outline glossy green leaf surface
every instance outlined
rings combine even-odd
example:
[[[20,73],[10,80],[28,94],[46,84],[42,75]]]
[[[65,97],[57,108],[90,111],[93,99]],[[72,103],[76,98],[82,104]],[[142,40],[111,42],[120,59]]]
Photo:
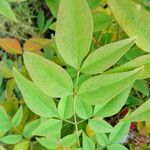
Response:
[[[24,129],[23,130],[23,136],[26,138],[31,138],[33,136],[32,133],[40,124],[41,120],[40,122],[40,119],[32,121],[25,125]]]
[[[127,148],[120,144],[114,144],[110,145],[106,148],[108,148],[108,150],[129,150]]]
[[[57,116],[57,113],[55,104],[52,98],[51,98],[45,94],[32,82],[28,80],[24,77],[15,69],[13,69],[13,73],[14,73],[15,80],[18,86],[21,91],[24,98],[25,102],[27,105],[32,111],[40,116],[44,117],[48,117]]]
[[[80,100],[78,98],[76,101],[76,112],[79,117],[83,119],[87,119],[91,117],[92,115],[92,106],[88,105]]]
[[[95,150],[95,146],[93,141],[84,133],[83,134],[83,150]]]
[[[46,136],[51,135],[55,135],[59,133],[61,129],[62,125],[62,121],[57,119],[48,119],[48,120],[41,122],[41,123],[32,133],[33,135]]]
[[[58,112],[60,116],[64,119],[68,119],[72,117],[73,113],[73,102],[74,104],[73,97],[71,96],[67,97],[64,97],[60,99],[58,106]]]
[[[7,132],[11,127],[11,123],[9,119],[8,115],[3,106],[0,105],[0,132],[3,133]]]
[[[74,0],[76,1],[68,0],[61,0],[58,14],[57,18],[56,31],[56,44],[59,52],[61,56],[65,61],[65,62],[74,67],[78,69],[80,66],[83,59],[89,51],[91,43],[93,28],[93,22],[91,13],[87,3],[86,0]]]
[[[17,111],[13,118],[12,117],[11,125],[12,123],[12,127],[16,127],[21,123],[23,116],[23,112],[22,105]]]
[[[7,135],[9,136],[5,136],[0,138],[0,142],[7,144],[15,144],[21,141],[22,138],[21,135]]]
[[[120,59],[130,47],[134,44],[135,38],[131,38],[127,39],[112,43],[106,45],[102,47],[101,47],[93,52],[87,57],[82,66],[81,71],[88,74],[94,74],[101,73],[110,67]]]
[[[71,94],[72,94],[73,87],[71,78],[70,77],[66,71],[64,69],[53,62],[43,57],[33,53],[27,52],[24,53],[24,58],[25,64],[30,75],[32,79],[39,88],[46,94],[53,97],[58,97],[67,96]]]
[[[94,110],[94,114],[104,118],[107,117],[113,116],[114,115],[119,112],[119,111],[124,105],[125,104],[131,89],[131,86],[130,86],[115,97],[112,99],[107,103],[96,105]]]
[[[109,102],[109,101],[120,93],[124,90],[135,81],[138,77],[142,69],[143,68],[139,68],[134,70],[121,73],[117,73],[100,75],[93,77],[87,80],[82,83],[79,89],[78,98],[84,102],[91,105],[102,104]]]
[[[139,79],[143,79],[148,78],[150,77],[150,70],[149,72],[150,68],[150,56],[148,53],[147,55],[143,55],[132,60],[120,66],[110,70],[110,71],[107,72],[109,73],[120,72],[132,70],[141,66],[143,66],[143,70],[140,76],[139,75]]]
[[[124,138],[125,137],[126,137],[129,131],[130,127],[130,123],[128,122],[121,122],[117,124],[114,128],[110,134],[109,139],[109,143],[114,144],[120,143]]]
[[[52,136],[51,138],[43,138],[45,137],[41,138],[37,138],[37,141],[43,146],[47,149],[56,149],[57,147],[57,142],[58,142],[56,138]]]
[[[93,118],[95,119],[90,119],[89,121],[89,125],[92,129],[94,131],[97,133],[108,133],[112,131],[113,127],[108,123],[100,118]]]
[[[62,144],[64,148],[70,147],[76,143],[77,143],[77,139],[76,134],[70,134],[72,135],[68,135],[62,138],[61,140],[61,144]]]
[[[108,143],[108,138],[106,134],[104,133],[96,133],[96,139],[99,145],[104,146],[106,146]]]
[[[136,44],[142,49],[147,52],[150,52],[150,43],[149,45],[150,37],[150,12],[149,12],[142,7],[141,5],[136,3],[132,0],[108,0],[108,3],[116,19],[119,24],[129,36],[137,36]]]

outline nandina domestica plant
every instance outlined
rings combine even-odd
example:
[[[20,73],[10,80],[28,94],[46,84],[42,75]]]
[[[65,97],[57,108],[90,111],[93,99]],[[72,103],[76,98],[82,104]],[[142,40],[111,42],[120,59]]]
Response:
[[[39,118],[27,124],[21,133],[7,135],[0,138],[0,141],[7,144],[14,144],[22,141],[22,144],[27,145],[29,140],[40,143],[45,149],[56,150],[60,149],[65,150],[75,149],[80,150],[98,150],[102,149],[115,150],[125,150],[127,149],[122,143],[123,138],[127,135],[132,121],[142,121],[149,120],[150,104],[150,100],[147,101],[132,113],[127,112],[125,117],[119,120],[115,126],[113,126],[108,122],[106,118],[117,114],[125,104],[128,96],[134,83],[137,79],[143,79],[149,77],[147,70],[150,56],[148,55],[141,56],[120,66],[114,67],[114,66],[127,51],[137,42],[138,36],[128,38],[102,46],[95,50],[91,50],[91,46],[93,31],[93,18],[86,0],[61,0],[59,7],[56,26],[55,40],[59,57],[63,61],[73,70],[74,74],[73,76],[65,67],[60,66],[54,62],[44,58],[43,56],[30,52],[24,52],[23,56],[26,67],[31,79],[30,80],[23,76],[17,69],[13,68],[13,74],[16,82],[23,96],[25,103],[31,111],[39,116]],[[0,110],[1,117],[2,116],[0,121],[4,123],[1,129],[4,135],[11,129],[18,126],[21,122],[23,115],[22,107],[20,107],[12,119],[10,120],[4,108],[1,105]],[[113,7],[113,2],[110,1],[110,7]],[[64,128],[69,128],[69,131],[64,131]],[[116,0],[113,0],[115,5]]]

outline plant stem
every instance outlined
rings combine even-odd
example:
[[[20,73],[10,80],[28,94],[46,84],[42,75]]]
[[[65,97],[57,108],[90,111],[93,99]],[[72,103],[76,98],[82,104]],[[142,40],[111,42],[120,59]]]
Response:
[[[80,147],[80,143],[78,135],[78,124],[76,115],[76,111],[75,110],[76,110],[75,105],[76,107],[76,95],[74,98],[74,117],[75,130],[77,141],[78,147]]]
[[[68,123],[75,125],[75,123],[71,121],[64,119],[61,118],[62,120]]]
[[[75,85],[75,89],[77,89],[79,80],[80,70],[77,72],[77,77]]]
[[[79,78],[80,72],[80,70],[78,70],[77,75],[77,77],[75,85],[75,92],[73,96],[74,100],[74,117],[75,129],[77,140],[78,147],[80,147],[80,143],[78,135],[78,125],[76,113],[76,92],[78,85]]]

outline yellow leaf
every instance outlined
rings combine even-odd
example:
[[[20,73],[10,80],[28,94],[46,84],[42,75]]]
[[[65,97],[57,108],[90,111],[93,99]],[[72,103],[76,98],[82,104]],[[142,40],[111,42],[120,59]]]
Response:
[[[15,39],[7,38],[0,38],[0,47],[6,51],[12,54],[22,54],[22,49],[19,42]]]
[[[24,45],[23,47],[24,51],[27,51],[38,52],[42,49],[46,47],[50,44],[51,44],[51,40],[42,38],[32,38],[28,40],[27,40]]]

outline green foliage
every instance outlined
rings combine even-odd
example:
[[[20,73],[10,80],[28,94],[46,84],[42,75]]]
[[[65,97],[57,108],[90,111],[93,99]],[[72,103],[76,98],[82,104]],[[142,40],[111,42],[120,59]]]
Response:
[[[59,6],[60,0],[45,0],[47,4],[47,5],[50,9],[54,17],[57,17],[58,10]]]
[[[134,121],[143,121],[150,120],[149,115],[150,115],[149,111],[150,113],[150,100],[148,100],[144,103],[132,113],[124,118],[123,120],[126,121],[131,121],[129,122]]]
[[[8,116],[6,111],[5,110],[1,105],[0,108],[0,123],[1,121],[0,128],[0,133],[4,134],[5,133],[11,128],[11,123]]]
[[[122,122],[124,123],[121,122],[117,124],[114,128],[110,134],[109,139],[109,143],[114,144],[121,143],[121,140],[126,136],[128,132],[130,127],[130,123],[128,121],[127,123],[125,122],[126,123]]]
[[[15,77],[15,79],[20,89],[21,90],[24,97],[26,103],[31,110],[39,115],[43,117],[46,117],[57,116],[56,108],[55,107],[55,103],[54,103],[52,98],[50,98],[46,95],[40,90],[39,89],[35,84],[25,78],[15,69],[13,70]]]
[[[9,136],[5,136],[0,138],[0,142],[7,144],[15,144],[21,141],[22,138],[21,135],[7,135]]]
[[[16,113],[12,119],[11,123],[12,125],[12,127],[17,127],[21,122],[23,117],[23,113],[22,106],[21,106]]]
[[[27,141],[23,141],[15,145],[14,150],[21,150],[19,149],[24,150],[28,150],[29,146],[29,142]]]
[[[95,148],[94,142],[84,133],[83,134],[83,150],[94,150]]]
[[[117,21],[124,30],[129,36],[137,36],[136,44],[142,49],[147,52],[150,52],[149,39],[150,39],[149,32],[150,19],[149,17],[150,13],[143,8],[142,7],[142,6],[136,3],[132,0],[108,0],[108,3]],[[146,27],[145,29],[145,25],[149,25]]]
[[[9,19],[13,20],[13,21],[17,22],[17,19],[14,14],[11,8],[9,3],[5,0],[1,0],[0,3],[0,14],[1,14]]]
[[[138,78],[140,71],[141,73],[141,68],[136,69],[131,71],[121,73],[117,73],[109,74],[98,75],[87,80],[82,83],[79,90],[79,99],[80,99],[84,102],[91,105],[99,104],[99,103],[103,104],[108,102],[124,90],[132,83]],[[108,94],[109,92],[109,96]]]
[[[32,53],[27,52],[25,53],[24,54],[24,60],[28,71],[32,79],[39,88],[40,89],[45,93],[50,96],[54,97],[58,97],[67,96],[71,95],[73,90],[71,89],[73,88],[72,81],[70,77],[65,70],[53,62],[50,61],[45,59],[42,57],[36,54],[32,54]],[[38,71],[38,75],[37,73]],[[56,90],[57,88],[57,92]]]
[[[103,12],[97,12],[99,13],[94,13],[92,14],[93,18],[93,20],[94,32],[101,31],[107,28],[112,22],[112,18],[110,16]]]
[[[112,127],[112,126],[105,121],[100,118],[93,118],[95,119],[90,119],[89,121],[89,125],[93,130],[94,131],[98,133],[107,133],[111,132],[113,128]]]
[[[83,59],[89,51],[92,37],[93,26],[93,22],[91,13],[89,8],[85,0],[80,1],[80,0],[73,1],[65,0],[61,0],[58,14],[57,18],[56,33],[56,42],[58,50],[58,51],[63,59],[70,65],[78,69],[80,68],[81,63]],[[66,27],[69,25],[71,27]]]
[[[23,136],[26,138],[31,138],[33,136],[32,132],[39,126],[41,121],[39,119],[37,120],[32,121],[25,126],[23,130]]]
[[[114,145],[109,145],[108,148],[108,150],[117,150],[115,149],[120,150],[127,150],[127,148],[126,148],[120,144],[112,144]]]
[[[53,137],[54,138],[37,138],[37,141],[44,147],[48,149],[56,149],[57,147],[57,139]]]
[[[88,56],[86,60],[85,60],[81,69],[82,72],[89,74],[96,74],[101,73],[110,67],[117,62],[134,43],[135,38],[129,38],[131,39],[127,39],[117,42],[105,45],[106,46],[101,47],[97,50],[96,50]]]
[[[61,139],[61,143],[64,148],[70,147],[70,146],[74,145],[77,141],[76,135],[74,134],[70,134],[72,135],[68,135]]]
[[[76,113],[79,117],[83,119],[87,119],[91,117],[92,115],[92,106],[88,105],[80,100],[78,98],[76,101],[76,106],[75,104],[76,109]]]
[[[32,132],[33,135],[44,136],[52,135],[56,135],[60,132],[62,124],[63,123],[59,120],[55,119],[49,119],[45,121],[42,121],[40,125]]]
[[[58,112],[60,116],[64,119],[68,119],[72,117],[73,115],[73,97],[71,96],[67,96],[69,97],[62,97],[59,102],[58,107]]]
[[[121,108],[125,105],[126,101],[131,89],[131,87],[129,87],[123,91],[115,97],[112,99],[107,103],[96,105],[94,110],[94,114],[105,118],[105,117],[109,117],[114,115],[118,112],[119,112]]]
[[[150,61],[150,56],[148,53],[147,55],[143,55],[132,60],[126,63],[121,66],[115,68],[107,72],[111,73],[118,72],[119,72],[131,70],[138,67],[142,66],[144,67],[142,72],[140,76],[139,75],[139,79],[142,79],[149,78],[150,76],[149,70],[150,66],[149,59]]]
[[[106,134],[104,133],[96,133],[96,139],[99,145],[103,146],[107,146],[108,144],[108,138]]]
[[[102,150],[106,149],[111,150],[124,150],[128,149],[124,145],[123,140],[128,134],[130,127],[132,121],[149,121],[150,113],[150,108],[149,91],[146,79],[150,77],[150,56],[136,47],[138,46],[145,51],[149,51],[148,39],[150,31],[142,26],[149,22],[148,16],[149,12],[132,1],[108,0],[109,9],[104,1],[98,0],[44,0],[50,9],[51,14],[45,12],[45,5],[39,9],[36,19],[36,23],[40,32],[39,37],[30,39],[23,43],[23,50],[22,49],[19,42],[15,43],[10,39],[3,39],[0,46],[6,51],[10,53],[9,55],[5,52],[6,56],[2,56],[2,60],[0,63],[0,92],[2,92],[0,99],[1,104],[0,107],[0,143],[10,150],[27,150],[30,148],[32,150],[63,150],[67,149],[86,150]],[[45,39],[40,37],[47,37],[47,28],[55,30],[56,34],[51,36],[51,39]],[[110,14],[110,7],[117,21],[130,38],[125,35]],[[124,107],[131,108],[128,114],[120,112]],[[21,54],[19,55],[12,55],[11,61],[6,57],[12,54]],[[118,120],[113,116],[117,114],[120,118]],[[28,51],[32,52],[24,52],[23,56],[21,55],[23,51]],[[132,112],[132,111],[138,105],[140,106]],[[111,122],[114,118],[115,124]],[[48,19],[48,15],[53,16]],[[139,20],[141,24],[136,24]],[[52,28],[56,23],[56,28]],[[126,11],[128,6],[129,12]],[[5,96],[5,100],[1,101]]]

